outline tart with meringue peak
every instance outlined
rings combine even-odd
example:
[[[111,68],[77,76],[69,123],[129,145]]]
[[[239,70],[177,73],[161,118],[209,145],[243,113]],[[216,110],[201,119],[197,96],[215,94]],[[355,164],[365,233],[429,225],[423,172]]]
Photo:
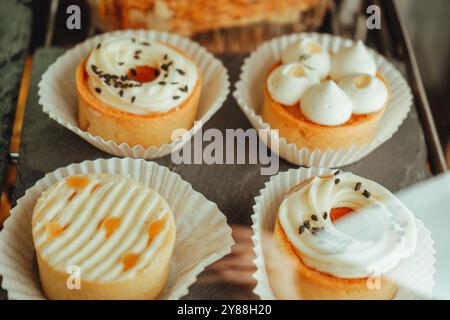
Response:
[[[68,177],[55,183],[42,193],[35,206],[32,217],[32,234],[37,257],[40,279],[44,293],[50,299],[156,299],[164,287],[168,276],[170,262],[174,246],[176,234],[173,214],[168,204],[158,193],[126,176],[107,174],[88,174]]]
[[[297,299],[393,299],[398,289],[396,279],[390,276],[404,259],[408,258],[415,252],[417,240],[417,231],[414,216],[395,196],[382,186],[370,180],[359,177],[353,174],[338,171],[333,175],[312,177],[301,182],[290,190],[285,196],[278,210],[274,233],[275,239],[281,251],[293,260],[296,266],[294,283]]]
[[[121,36],[112,36],[99,43],[80,63],[76,72],[76,83],[78,95],[78,120],[80,128],[92,134],[117,143],[126,143],[130,146],[140,145],[146,148],[153,146],[158,147],[171,142],[172,132],[178,129],[190,130],[196,117],[201,88],[201,76],[197,67],[190,57],[179,49],[157,41]]]
[[[349,148],[354,145],[359,146],[370,143],[373,139],[388,102],[390,94],[390,89],[387,82],[381,74],[377,72],[375,60],[363,43],[359,41],[349,47],[345,47],[335,53],[330,53],[313,40],[307,38],[296,42],[289,44],[282,54],[282,59],[270,67],[267,73],[264,88],[264,102],[261,113],[263,119],[269,124],[272,129],[278,129],[280,136],[285,138],[288,143],[293,143],[299,148],[306,148],[311,151],[318,150]]]

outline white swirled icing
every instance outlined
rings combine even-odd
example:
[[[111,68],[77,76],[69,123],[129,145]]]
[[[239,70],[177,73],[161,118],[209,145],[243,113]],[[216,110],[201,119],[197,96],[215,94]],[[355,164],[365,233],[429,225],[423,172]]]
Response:
[[[336,126],[344,124],[351,118],[353,114],[358,115],[367,114],[378,111],[386,104],[390,92],[383,81],[376,77],[377,66],[374,58],[361,41],[356,42],[352,45],[341,49],[330,56],[329,52],[312,39],[304,39],[289,44],[282,54],[282,64],[271,71],[266,81],[267,90],[274,101],[286,106],[291,106],[298,103],[304,116],[310,121],[317,124],[327,126]],[[339,80],[339,86],[335,84]]]
[[[319,79],[317,75],[314,74],[299,63],[290,63],[288,64],[280,65],[271,72],[267,81],[268,90],[272,98],[279,103],[286,105],[293,105],[299,102],[304,93],[308,89],[314,84],[319,83]]]
[[[289,44],[282,54],[282,63],[284,64],[288,63],[299,62],[303,64],[312,72],[317,74],[320,79],[324,79],[329,73],[330,69],[330,56],[329,52],[321,47],[317,42],[312,39],[307,38],[296,42]]]
[[[352,114],[352,103],[348,96],[344,93],[334,81],[330,80],[313,86],[305,93],[301,100],[300,107],[302,112],[306,118],[315,123],[327,126],[334,126],[343,124],[351,118]]]
[[[352,102],[354,114],[368,114],[380,110],[386,102],[388,98],[388,89],[382,80],[375,76],[365,75],[353,75],[342,78],[338,83],[340,87],[348,96]]]
[[[124,111],[136,114],[146,114],[162,112],[166,112],[178,106],[191,95],[199,77],[195,64],[177,51],[161,43],[144,39],[125,37],[112,37],[102,41],[89,55],[85,68],[88,75],[88,87],[92,94],[98,99],[112,107]],[[160,71],[158,77],[152,81],[143,83],[120,77],[126,77],[130,70],[142,66],[154,67]],[[120,78],[107,80],[104,75],[110,75]],[[124,84],[124,87],[119,84]]]
[[[305,264],[311,268],[341,278],[366,278],[376,271],[385,274],[397,266],[402,259],[411,255],[415,250],[417,238],[414,218],[410,211],[392,194],[385,188],[374,182],[349,173],[341,173],[333,176],[323,177],[315,177],[305,185],[294,190],[284,198],[279,209],[279,222],[287,237]],[[333,222],[330,218],[330,209],[340,207],[347,207],[356,211]]]
[[[358,41],[350,46],[341,49],[331,56],[331,61],[330,76],[333,80],[338,81],[344,77],[350,75],[365,74],[375,76],[377,69],[376,63],[374,58],[363,43],[362,41]]]
[[[102,283],[119,281],[131,278],[150,265],[157,252],[167,238],[170,223],[174,223],[170,207],[158,193],[134,181],[130,177],[107,174],[90,174],[83,176],[72,176],[60,181],[53,185],[41,195],[34,209],[32,230],[35,247],[41,256],[55,269],[65,273],[68,266],[75,265],[80,267],[82,280]],[[133,256],[138,259],[127,269],[125,259]],[[160,231],[151,237],[150,228],[154,228],[156,224],[160,224]]]

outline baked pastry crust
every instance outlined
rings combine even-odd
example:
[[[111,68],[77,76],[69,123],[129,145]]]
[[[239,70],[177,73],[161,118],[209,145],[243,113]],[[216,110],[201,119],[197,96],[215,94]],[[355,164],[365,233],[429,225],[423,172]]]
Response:
[[[141,145],[145,148],[153,146],[160,147],[164,144],[171,143],[172,134],[174,130],[181,129],[191,130],[196,117],[200,97],[201,85],[201,81],[200,74],[195,86],[189,97],[176,107],[166,112],[153,113],[144,115],[130,113],[119,110],[103,102],[95,97],[88,88],[88,76],[85,68],[88,57],[87,55],[79,65],[76,71],[76,83],[78,95],[78,122],[81,129],[90,133],[95,136],[99,136],[106,140],[111,140],[119,144],[126,143],[130,146]]]
[[[357,115],[353,114],[350,120],[346,124],[335,126],[326,126],[314,123],[305,118],[298,105],[288,106],[283,105],[275,101],[271,96],[268,90],[267,83],[267,79],[271,73],[280,63],[278,62],[273,65],[266,74],[264,85],[264,102],[261,113],[263,119],[270,125],[271,129],[278,129],[280,137],[284,137],[288,143],[293,143],[299,148],[306,148],[311,151],[317,149],[324,150],[329,149],[336,150],[342,148],[348,148],[354,145],[360,146],[371,142],[376,132],[377,128],[386,108],[387,102],[379,111],[364,115]],[[387,82],[381,74],[377,73],[377,77],[382,80],[388,89],[390,97],[390,89]]]
[[[338,278],[329,274],[315,270],[305,265],[296,250],[290,242],[277,217],[274,230],[274,236],[275,240],[282,252],[291,258],[295,261],[297,278],[294,284],[298,299],[317,300],[332,300],[375,299],[385,300],[394,298],[397,291],[396,284],[381,276],[381,288],[376,290],[370,290],[367,284],[368,278],[350,279]],[[311,178],[303,181],[292,189],[288,194],[296,191],[310,182],[314,178]]]

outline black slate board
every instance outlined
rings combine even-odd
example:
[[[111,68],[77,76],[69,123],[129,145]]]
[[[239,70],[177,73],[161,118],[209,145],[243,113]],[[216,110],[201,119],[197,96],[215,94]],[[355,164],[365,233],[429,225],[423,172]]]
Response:
[[[0,186],[3,186],[6,168],[9,158],[9,149],[11,134],[17,99],[19,91],[19,86],[22,73],[24,60],[30,36],[31,10],[22,3],[25,1],[11,0],[2,0],[0,3],[0,101]]]
[[[55,48],[38,50],[35,55],[31,82],[24,123],[15,195],[16,199],[24,194],[25,190],[30,187],[46,173],[75,162],[80,162],[84,160],[111,157],[95,148],[68,130],[59,125],[42,112],[42,108],[38,103],[37,86],[42,74],[47,68],[64,50]],[[182,178],[191,183],[194,189],[204,194],[209,200],[214,201],[227,217],[230,224],[251,224],[253,200],[269,177],[260,175],[260,165],[174,165],[171,161],[170,155],[155,161],[180,174]],[[398,131],[392,138],[358,163],[343,168],[343,169],[374,180],[382,184],[391,190],[396,191],[421,181],[428,175],[426,167],[427,152],[422,129],[414,107]],[[238,288],[229,284],[216,284],[206,285],[196,284],[191,287],[190,293],[186,298],[191,299],[204,298],[208,299],[255,298],[251,293],[251,288]],[[251,127],[232,96],[230,95],[223,106],[203,128],[217,128],[223,131],[227,128],[241,128],[246,129]],[[219,56],[229,70],[231,83],[234,83],[237,79],[244,56],[230,55]],[[280,159],[280,171],[296,167]]]

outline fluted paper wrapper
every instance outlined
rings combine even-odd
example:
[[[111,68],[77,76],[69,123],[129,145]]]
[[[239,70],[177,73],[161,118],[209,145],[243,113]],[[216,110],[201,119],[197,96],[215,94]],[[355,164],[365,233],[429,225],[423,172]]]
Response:
[[[0,274],[3,278],[2,287],[7,290],[9,299],[46,299],[41,289],[36,265],[31,228],[31,219],[34,206],[41,193],[54,183],[70,175],[93,173],[107,173],[127,175],[158,192],[167,202],[173,211],[177,232],[174,250],[170,265],[169,279],[159,299],[178,299],[188,294],[188,289],[195,281],[197,276],[207,266],[229,253],[234,242],[231,236],[231,230],[226,221],[226,217],[222,214],[214,203],[208,200],[201,194],[193,190],[190,184],[168,169],[153,162],[128,158],[124,159],[113,158],[108,160],[102,159],[74,164],[59,169],[46,175],[31,188],[27,190],[24,196],[17,201],[17,205],[11,210],[11,214],[4,224],[4,228],[0,233]]]
[[[150,159],[162,157],[176,150],[218,111],[224,102],[229,92],[229,85],[228,74],[223,64],[204,48],[196,43],[186,38],[171,33],[142,30],[128,30],[101,34],[89,39],[69,50],[56,61],[44,74],[39,84],[39,102],[43,107],[43,111],[60,124],[75,133],[88,142],[103,151],[116,156]],[[191,128],[190,135],[185,135],[183,139],[177,140],[169,144],[165,144],[158,148],[154,146],[145,149],[142,145],[130,146],[126,143],[119,144],[111,140],[106,140],[99,136],[95,136],[79,128],[77,119],[78,109],[78,100],[75,79],[76,68],[85,56],[102,40],[112,36],[126,36],[150,40],[157,40],[169,44],[186,52],[199,67],[202,78],[202,89],[196,117],[197,124]]]
[[[258,282],[253,292],[262,299],[276,299],[271,288],[266,270],[263,252],[262,236],[263,232],[268,232],[272,234],[276,220],[278,209],[285,195],[296,185],[304,180],[315,176],[328,175],[334,173],[330,169],[324,168],[302,168],[298,169],[293,169],[274,175],[261,191],[259,196],[255,199],[254,212],[252,216],[252,222],[254,250],[256,256],[255,263],[257,270],[253,276]],[[402,261],[389,275],[399,287],[395,299],[431,299],[434,285],[435,263],[435,255],[434,242],[431,237],[431,233],[420,220],[416,219],[418,235],[416,249],[412,256]]]
[[[362,146],[354,146],[337,150],[327,150],[299,148],[293,143],[288,144],[282,136],[274,136],[280,157],[294,164],[302,166],[331,167],[339,167],[353,163],[363,158],[383,143],[392,137],[406,117],[412,105],[411,89],[398,70],[382,56],[369,48],[375,59],[378,70],[388,82],[392,92],[385,111],[373,141]],[[305,38],[311,38],[318,42],[324,49],[334,52],[343,47],[351,45],[354,41],[329,34],[309,33],[301,33],[276,38],[263,44],[246,59],[242,67],[240,77],[233,94],[241,108],[255,129],[270,129],[270,125],[262,119],[259,112],[263,105],[264,96],[263,92],[265,77],[268,68],[276,62],[281,60],[282,53],[289,43]]]

